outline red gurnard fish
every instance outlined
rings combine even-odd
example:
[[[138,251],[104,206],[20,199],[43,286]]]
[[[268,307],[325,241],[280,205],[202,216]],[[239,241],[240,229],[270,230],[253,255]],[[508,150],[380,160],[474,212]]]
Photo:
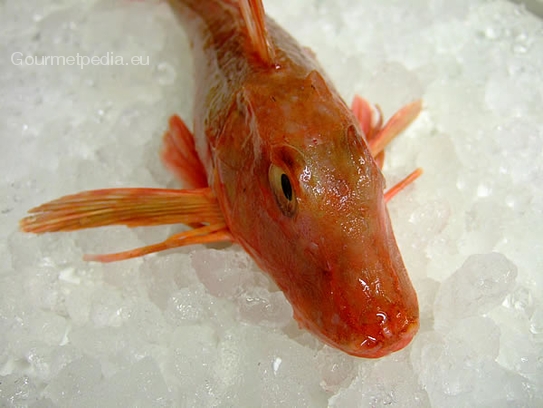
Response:
[[[163,162],[191,188],[182,190],[167,189],[111,189],[90,191],[64,197],[32,209],[29,216],[21,221],[22,230],[36,233],[73,230],[116,224],[132,226],[184,223],[192,229],[177,234],[160,243],[116,254],[85,256],[89,260],[107,262],[125,259],[190,244],[230,241],[240,244],[275,281],[292,305],[295,319],[324,342],[354,356],[373,358],[381,357],[406,346],[417,331],[419,323],[418,301],[395,240],[385,202],[421,173],[417,170],[385,194],[381,170],[384,146],[416,117],[421,108],[420,100],[405,106],[383,127],[380,111],[357,96],[350,110],[324,73],[310,50],[301,46],[271,19],[265,16],[261,0],[169,0],[189,36],[194,56],[196,87],[193,134],[176,115],[171,118],[164,140]]]

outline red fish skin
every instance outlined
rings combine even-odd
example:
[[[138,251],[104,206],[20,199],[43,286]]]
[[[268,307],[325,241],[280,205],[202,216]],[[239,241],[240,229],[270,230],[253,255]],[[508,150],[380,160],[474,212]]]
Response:
[[[326,343],[354,356],[373,358],[381,357],[406,346],[417,331],[419,323],[418,301],[395,240],[383,195],[384,179],[366,144],[360,125],[309,51],[302,47],[270,18],[266,19],[268,40],[275,55],[271,64],[262,59],[249,37],[237,2],[223,0],[169,0],[188,32],[193,51],[196,76],[196,89],[193,131],[199,156],[207,171],[209,184],[216,195],[227,226],[235,240],[248,251],[260,267],[274,279],[292,305],[295,317],[300,325],[313,333]],[[276,167],[289,178],[293,198],[286,211],[270,177]]]

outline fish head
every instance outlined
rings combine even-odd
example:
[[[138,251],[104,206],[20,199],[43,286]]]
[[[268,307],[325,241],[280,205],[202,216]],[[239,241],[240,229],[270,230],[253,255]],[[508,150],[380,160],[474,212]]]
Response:
[[[394,237],[383,194],[384,179],[355,126],[350,125],[333,142],[301,148],[290,145],[276,146],[269,172],[269,181],[277,205],[285,219],[283,223],[285,234],[279,240],[289,247],[290,269],[281,285],[293,305],[296,318],[300,325],[315,333],[326,342],[353,355],[364,357],[380,357],[402,348],[408,344],[418,328],[418,307],[416,295],[409,278]]]
[[[239,162],[218,163],[227,222],[237,240],[282,289],[293,308],[294,316],[301,326],[315,334],[326,343],[355,356],[370,358],[380,357],[405,347],[416,333],[419,323],[418,301],[395,240],[384,198],[385,181],[367,146],[358,123],[340,98],[323,87],[323,77],[311,80],[301,91],[303,95],[275,94],[273,104],[268,97],[259,105],[253,100],[251,113],[242,113],[238,126],[249,126],[245,131],[253,136],[238,143]],[[265,94],[265,90],[259,90],[253,98]],[[274,117],[263,113],[275,109]]]

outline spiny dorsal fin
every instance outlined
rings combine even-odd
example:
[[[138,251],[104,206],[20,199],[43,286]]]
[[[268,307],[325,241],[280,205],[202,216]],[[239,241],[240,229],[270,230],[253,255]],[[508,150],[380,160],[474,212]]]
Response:
[[[274,50],[268,38],[265,22],[265,13],[262,0],[239,0],[240,7],[242,16],[245,22],[248,32],[251,41],[263,62],[272,64],[274,59]]]

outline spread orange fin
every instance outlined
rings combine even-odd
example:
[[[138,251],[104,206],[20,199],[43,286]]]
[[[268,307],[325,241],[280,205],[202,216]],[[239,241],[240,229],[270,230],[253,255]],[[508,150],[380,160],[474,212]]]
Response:
[[[422,101],[418,100],[403,107],[393,115],[391,119],[383,126],[383,117],[381,109],[378,105],[374,105],[357,95],[353,99],[351,107],[353,113],[359,122],[364,134],[372,155],[381,169],[384,162],[384,148],[416,118],[422,109]]]
[[[262,61],[271,65],[273,62],[275,57],[273,48],[268,38],[268,36],[265,21],[265,11],[261,0],[239,0],[239,4],[242,16],[248,31],[248,34],[251,41]]]
[[[20,221],[20,226],[23,231],[37,233],[64,231],[70,231],[112,225],[123,225],[131,227],[184,223],[182,224],[199,223],[215,224],[224,222],[220,208],[210,188],[187,190],[141,188],[119,188],[87,191],[63,197],[41,205],[28,211],[31,215]]]
[[[379,131],[382,128],[383,118],[382,112],[379,105],[373,105],[358,95],[354,96],[351,106],[351,109],[358,121],[361,127],[365,137],[368,142],[369,143]]]
[[[383,123],[383,115],[380,106],[371,104],[366,100],[356,94],[352,102],[351,109],[359,123],[369,146],[371,146],[382,127]],[[384,150],[373,156],[379,168],[383,168],[385,153]]]
[[[189,225],[196,225],[199,227],[172,236],[160,243],[115,254],[99,255],[88,255],[84,259],[105,262],[121,260],[186,245],[222,241],[232,241],[233,239],[227,227],[216,199],[210,188],[182,190],[143,188],[120,188],[88,191],[63,197],[41,205],[29,211],[30,215],[20,221],[20,227],[24,232],[43,233],[47,232],[68,231],[113,225],[122,225],[133,227],[183,223]]]
[[[375,134],[369,142],[370,149],[374,157],[384,150],[385,147],[400,133],[418,116],[422,108],[422,100],[417,100],[403,107],[391,117],[384,127]]]
[[[364,134],[372,155],[380,168],[382,168],[384,163],[384,148],[416,118],[422,109],[422,100],[418,100],[403,107],[397,112],[392,117],[383,127],[383,116],[380,107],[372,104],[356,94],[350,108],[358,121]],[[422,175],[423,171],[421,168],[417,168],[402,180],[388,190],[384,195],[385,203],[389,201],[402,190]]]
[[[206,170],[200,159],[195,147],[194,137],[180,117],[174,114],[169,121],[169,128],[165,133],[163,139],[163,148],[161,154],[163,162],[170,171],[191,188],[203,188],[208,186]]]

